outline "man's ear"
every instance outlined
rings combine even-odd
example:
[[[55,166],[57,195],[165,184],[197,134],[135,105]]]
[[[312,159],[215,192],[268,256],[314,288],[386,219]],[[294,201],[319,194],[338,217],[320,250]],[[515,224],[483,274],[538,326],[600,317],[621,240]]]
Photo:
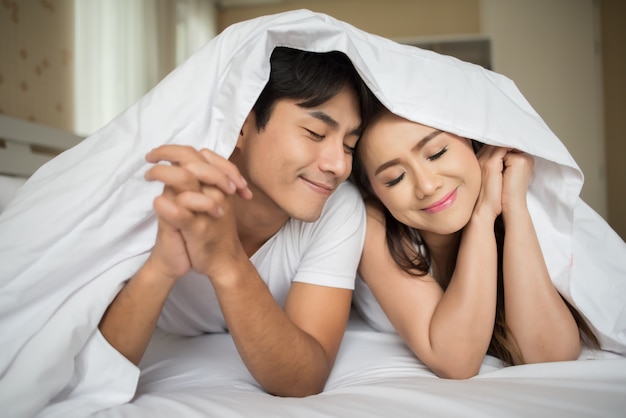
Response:
[[[244,122],[242,128],[241,126],[236,146],[237,148],[241,148],[244,144],[246,139],[250,134],[256,130],[256,119],[254,111],[250,111]]]

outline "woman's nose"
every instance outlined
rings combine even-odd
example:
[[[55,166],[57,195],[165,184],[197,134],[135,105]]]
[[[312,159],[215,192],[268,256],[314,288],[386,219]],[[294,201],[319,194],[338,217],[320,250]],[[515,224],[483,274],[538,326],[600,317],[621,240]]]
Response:
[[[433,170],[427,169],[422,169],[416,173],[415,188],[415,194],[418,199],[422,199],[428,196],[433,194],[439,188],[440,184],[440,177]]]

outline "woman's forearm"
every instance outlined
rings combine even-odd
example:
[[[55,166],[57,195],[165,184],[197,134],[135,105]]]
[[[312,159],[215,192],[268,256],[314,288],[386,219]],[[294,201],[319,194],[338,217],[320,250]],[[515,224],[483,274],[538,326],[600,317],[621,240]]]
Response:
[[[524,358],[517,360],[529,363],[577,359],[580,352],[580,338],[577,325],[572,315],[553,284],[549,275],[531,217],[525,205],[519,205],[504,214],[505,232],[503,263],[505,306],[506,322]]]
[[[497,291],[497,252],[492,219],[484,220],[474,217],[464,230],[455,269],[449,284],[433,316],[431,323],[431,342],[433,349],[442,352],[448,352],[450,357],[447,361],[460,363],[454,368],[459,375],[455,377],[469,377],[477,373],[490,343],[494,325]]]

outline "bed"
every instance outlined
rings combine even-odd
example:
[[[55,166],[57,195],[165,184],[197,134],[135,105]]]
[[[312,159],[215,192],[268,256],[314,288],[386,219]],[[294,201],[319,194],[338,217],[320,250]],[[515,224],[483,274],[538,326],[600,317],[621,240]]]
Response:
[[[138,383],[127,400],[102,400],[104,388],[97,389],[69,409],[41,409],[59,393],[58,387],[71,378],[74,361],[120,284],[114,280],[135,271],[154,238],[153,231],[144,227],[155,191],[136,181],[141,175],[144,154],[155,143],[173,141],[198,145],[201,134],[210,138],[228,136],[235,137],[255,95],[240,96],[244,80],[253,90],[262,87],[267,72],[246,73],[250,67],[236,66],[238,58],[266,61],[267,47],[286,40],[295,47],[312,42],[300,32],[314,31],[320,40],[316,48],[327,48],[326,41],[339,45],[357,59],[384,53],[387,59],[409,53],[417,63],[429,61],[433,74],[440,74],[437,64],[450,71],[453,82],[457,63],[413,51],[373,38],[328,17],[304,10],[245,23],[234,39],[242,47],[234,52],[229,35],[208,46],[138,103],[99,132],[86,139],[8,117],[0,118],[0,135],[3,139],[0,192],[6,200],[14,199],[0,221],[15,217],[10,236],[0,236],[0,247],[8,252],[12,245],[25,246],[46,261],[46,282],[40,281],[27,262],[7,257],[0,265],[4,287],[16,276],[27,291],[0,304],[0,335],[5,345],[0,357],[4,371],[0,378],[0,411],[22,411],[9,416],[81,416],[112,417],[378,417],[382,416],[543,417],[623,417],[626,410],[626,358],[623,354],[624,293],[623,260],[617,260],[603,282],[599,276],[590,292],[579,286],[582,279],[574,274],[566,284],[574,305],[582,308],[610,350],[584,350],[578,361],[503,367],[497,359],[485,356],[479,375],[467,380],[439,379],[417,360],[396,334],[376,332],[353,310],[332,374],[321,394],[304,398],[280,398],[264,393],[243,364],[228,333],[183,337],[156,330],[141,362]],[[40,248],[18,233],[40,215],[57,217],[50,229],[57,233],[67,224],[82,222],[67,234],[56,235],[46,230],[33,230],[30,236],[47,233],[57,249],[72,249],[71,257],[59,258],[55,251]],[[564,169],[549,172],[554,176],[574,177],[574,188],[580,185],[574,174],[576,166],[564,157],[541,123],[532,118],[523,121],[533,134],[545,139],[538,152]],[[76,262],[84,257],[91,241],[94,232],[101,250],[119,244],[119,252],[133,255],[123,260],[111,258],[111,266],[95,272]],[[405,85],[393,91],[393,81],[371,75],[386,72],[383,60],[359,63],[367,80],[379,82],[377,90],[399,98],[408,91]],[[233,67],[246,70],[235,78],[218,77],[225,87],[208,83],[198,88],[207,72],[231,68],[230,60],[211,60],[212,49],[234,55]],[[490,78],[488,88],[498,88],[515,99],[524,116],[532,115],[532,110],[509,84],[498,78]],[[6,164],[22,160],[22,156],[41,145],[58,150],[70,149],[48,162],[50,156],[35,156],[34,163]],[[437,104],[430,99],[424,109],[398,106],[395,112],[437,113]],[[123,225],[136,236],[112,235],[119,219],[126,221],[132,216],[138,223]],[[15,335],[6,332],[9,314],[16,321],[25,317]],[[76,280],[65,273],[75,267],[94,278]],[[196,109],[210,100],[217,102],[210,112],[197,117]],[[60,288],[68,291],[59,303],[50,295]],[[101,221],[100,216],[109,216],[107,228],[92,228]],[[222,117],[229,109],[236,115],[231,123]],[[171,134],[168,123],[185,128]],[[78,195],[89,196],[78,204],[70,199]],[[597,218],[584,216],[593,230]],[[550,171],[554,166],[540,162],[540,169]],[[436,84],[426,77],[421,89]],[[369,44],[377,44],[377,52],[367,53]],[[495,105],[491,114],[496,117],[503,108]],[[463,115],[457,113],[455,123],[464,124]],[[214,91],[225,91],[226,95],[207,96]],[[182,117],[191,114],[196,118],[190,123]],[[142,132],[132,141],[128,140],[136,130]],[[235,108],[227,107],[234,102],[244,103]],[[605,243],[616,238],[605,234]],[[351,41],[361,48],[353,52]],[[99,170],[116,163],[115,169]],[[122,209],[108,212],[109,206]],[[455,99],[445,109],[455,107]],[[500,97],[489,96],[499,104]],[[40,313],[51,306],[51,313]],[[465,86],[469,78],[459,79]]]
[[[141,373],[136,394],[132,401],[97,413],[97,417],[228,417],[232,416],[279,417],[353,416],[364,417],[395,416],[463,417],[478,416],[622,417],[626,408],[626,358],[609,352],[585,350],[578,361],[509,367],[503,367],[497,359],[486,356],[479,375],[471,379],[458,381],[438,378],[416,359],[397,335],[373,331],[353,309],[335,367],[322,394],[305,398],[280,398],[265,394],[242,363],[229,334],[214,334],[191,338],[173,335],[157,330],[140,365]],[[59,152],[78,143],[81,137],[41,125],[5,116],[0,116],[0,133],[4,146],[0,150],[0,198],[6,203],[32,172]],[[50,152],[41,154],[42,145]]]
[[[357,315],[353,313],[333,371],[323,393],[306,398],[280,398],[265,394],[247,372],[228,334],[210,335],[188,339],[157,332],[141,365],[142,370],[137,395],[131,403],[100,412],[97,417],[170,417],[174,416],[195,417],[211,416],[302,417],[330,416],[335,417],[425,416],[430,417],[520,416],[570,417],[581,416],[622,417],[626,401],[626,359],[604,353],[584,352],[581,361],[502,368],[495,358],[487,357],[478,376],[468,380],[457,381],[438,378],[416,359],[396,335],[376,332],[364,324]]]

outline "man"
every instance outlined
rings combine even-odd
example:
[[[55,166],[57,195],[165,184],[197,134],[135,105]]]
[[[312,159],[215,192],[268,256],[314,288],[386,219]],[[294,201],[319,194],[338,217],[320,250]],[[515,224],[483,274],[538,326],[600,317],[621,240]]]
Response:
[[[153,202],[158,218],[157,242],[146,262],[117,295],[101,320],[99,329],[107,341],[134,364],[139,363],[156,324],[168,331],[188,335],[229,330],[245,365],[266,391],[279,396],[305,396],[321,392],[332,368],[349,315],[354,276],[364,237],[363,205],[357,192],[346,182],[351,170],[352,155],[373,99],[346,56],[337,52],[320,54],[279,47],[272,53],[270,79],[242,126],[235,150],[227,161],[212,151],[174,145],[160,146],[146,155],[149,163],[170,162],[153,166],[146,174],[146,180],[164,183],[163,193]]]

